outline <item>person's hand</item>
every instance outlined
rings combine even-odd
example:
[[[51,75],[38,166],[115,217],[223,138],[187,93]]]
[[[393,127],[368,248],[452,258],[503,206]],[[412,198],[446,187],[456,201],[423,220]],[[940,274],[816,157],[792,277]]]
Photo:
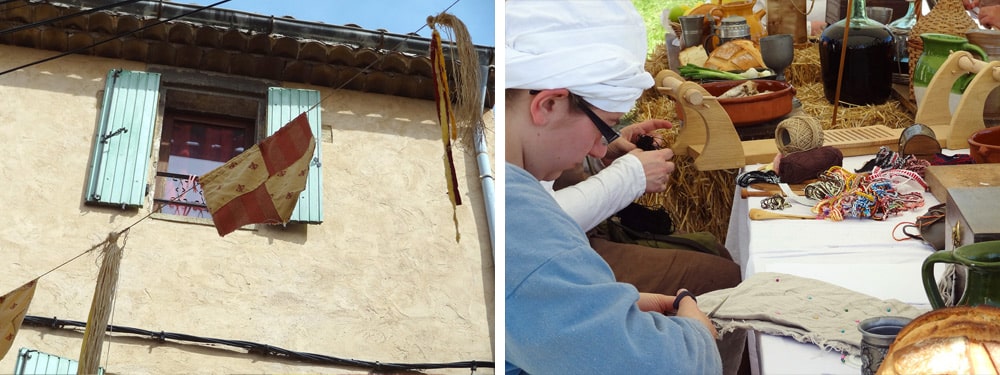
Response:
[[[662,294],[652,293],[644,293],[640,292],[640,297],[637,303],[637,307],[642,311],[649,312],[655,312],[664,313],[672,311],[673,298]]]
[[[966,10],[971,10],[979,6],[980,2],[980,0],[962,0],[963,5]]]
[[[675,311],[673,307],[675,297],[652,293],[641,293],[637,306],[641,311],[667,313],[674,313],[676,316],[696,319],[706,327],[713,338],[718,339],[718,332],[711,320],[698,308],[697,303],[694,299],[686,296],[679,302],[679,308]],[[683,289],[677,291],[679,295],[685,289]]]
[[[679,303],[679,307],[676,311],[676,316],[692,318],[699,321],[701,323],[708,329],[713,338],[718,339],[719,335],[717,330],[714,325],[705,313],[704,313],[698,308],[697,303],[693,297],[684,296]],[[686,289],[679,289],[677,294],[682,294],[680,293]],[[671,310],[673,307],[673,301],[671,301]]]
[[[646,179],[646,193],[652,193],[661,192],[666,190],[670,175],[675,171],[675,165],[671,160],[674,155],[672,149],[668,148],[651,151],[643,151],[639,149],[635,149],[630,153],[635,155],[640,161],[643,167]]]
[[[648,135],[658,129],[669,129],[672,125],[669,121],[656,119],[652,119],[622,127],[620,131],[620,137],[608,145],[608,149],[606,155],[602,160],[607,166],[617,158],[637,149],[635,143],[640,135]]]
[[[991,29],[995,27],[1000,26],[1000,5],[989,5],[980,8],[978,15],[979,22],[983,27],[987,29]],[[975,1],[978,5],[978,0],[970,0]]]

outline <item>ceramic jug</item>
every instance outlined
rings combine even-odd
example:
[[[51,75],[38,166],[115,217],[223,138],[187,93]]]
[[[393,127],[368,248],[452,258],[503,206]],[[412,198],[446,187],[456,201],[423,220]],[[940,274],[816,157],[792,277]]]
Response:
[[[715,26],[721,26],[722,20],[728,17],[737,16],[745,18],[750,31],[750,39],[756,43],[759,43],[759,39],[766,35],[761,19],[765,14],[767,10],[762,9],[754,13],[753,8],[757,0],[750,0],[748,1],[738,1],[724,2],[711,8],[708,13],[714,20]]]
[[[911,78],[917,106],[921,105],[922,99],[933,76],[953,51],[965,50],[984,61],[988,61],[988,54],[980,47],[971,43],[965,38],[955,35],[939,33],[924,33],[919,35],[923,43],[923,50],[918,60]],[[974,75],[970,73],[959,78],[952,87],[949,99],[949,107],[952,113],[956,110],[962,94]]]
[[[964,305],[968,306],[987,305],[1000,307],[1000,241],[986,241],[963,246],[951,251],[939,251],[932,254],[923,262],[922,269],[923,284],[930,303],[934,309],[945,307],[934,274],[934,265],[938,263],[948,263],[966,267],[967,273],[966,282],[963,294],[956,305]]]

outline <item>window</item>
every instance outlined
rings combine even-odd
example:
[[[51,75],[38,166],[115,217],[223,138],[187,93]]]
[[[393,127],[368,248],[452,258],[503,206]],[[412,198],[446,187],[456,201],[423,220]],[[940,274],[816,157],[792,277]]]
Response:
[[[173,111],[168,110],[164,115],[156,178],[155,207],[162,207],[159,212],[167,214],[210,219],[211,216],[205,204],[203,192],[198,184],[194,183],[194,177],[204,175],[254,145],[255,124],[253,120]]]
[[[197,71],[159,67],[160,72],[144,72],[113,70],[108,73],[84,199],[87,204],[119,207],[123,209],[144,207],[147,200],[167,214],[210,219],[201,191],[192,186],[192,177],[206,173],[268,136],[305,111],[317,141],[305,191],[301,194],[290,221],[315,224],[323,221],[322,201],[321,142],[321,123],[318,91],[270,87],[263,81],[232,76],[208,75]],[[158,155],[151,154],[161,104],[162,112]],[[155,173],[149,172],[152,159],[157,161]],[[175,202],[166,204],[186,190],[184,195]]]
[[[77,361],[48,354],[31,349],[20,348],[13,373],[14,375],[30,375],[34,374],[55,375],[73,375],[77,374],[79,365]],[[98,367],[98,374],[101,375],[105,373],[103,367]]]

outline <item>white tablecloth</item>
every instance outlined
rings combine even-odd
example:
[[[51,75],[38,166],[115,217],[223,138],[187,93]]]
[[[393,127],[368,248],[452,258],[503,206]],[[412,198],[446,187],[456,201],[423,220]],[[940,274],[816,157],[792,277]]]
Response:
[[[740,187],[736,186],[726,244],[743,270],[744,279],[758,272],[781,272],[825,281],[882,299],[896,299],[923,309],[930,309],[921,281],[921,267],[923,260],[934,251],[931,247],[917,240],[896,241],[893,237],[893,230],[899,222],[912,221],[929,207],[939,203],[930,192],[923,193],[925,203],[923,207],[883,221],[867,219],[847,219],[843,221],[817,220],[773,220],[753,221],[748,218],[749,208],[759,207],[763,198],[740,199]],[[750,341],[753,372],[765,374],[859,374],[861,361],[857,358],[843,357],[839,352],[825,352],[814,344],[800,343],[790,338],[766,335],[754,335],[756,342]],[[858,156],[844,158],[844,167],[852,171],[859,168],[874,156]],[[809,207],[792,203],[794,207],[780,211],[786,213],[811,214]],[[919,184],[910,182],[901,191],[923,191]],[[749,165],[743,171],[757,170],[761,165]],[[900,231],[896,237],[904,237]]]

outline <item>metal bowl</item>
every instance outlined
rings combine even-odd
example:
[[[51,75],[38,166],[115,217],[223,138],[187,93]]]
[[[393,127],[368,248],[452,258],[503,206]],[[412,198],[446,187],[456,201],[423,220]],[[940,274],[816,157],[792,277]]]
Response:
[[[755,95],[746,97],[718,99],[719,102],[726,111],[735,127],[754,125],[781,118],[792,111],[792,100],[795,94],[795,88],[786,82],[768,79],[756,79],[758,92],[768,91],[768,93]],[[730,89],[741,84],[747,80],[730,80],[705,83],[700,84],[708,93],[714,96],[721,95]]]

